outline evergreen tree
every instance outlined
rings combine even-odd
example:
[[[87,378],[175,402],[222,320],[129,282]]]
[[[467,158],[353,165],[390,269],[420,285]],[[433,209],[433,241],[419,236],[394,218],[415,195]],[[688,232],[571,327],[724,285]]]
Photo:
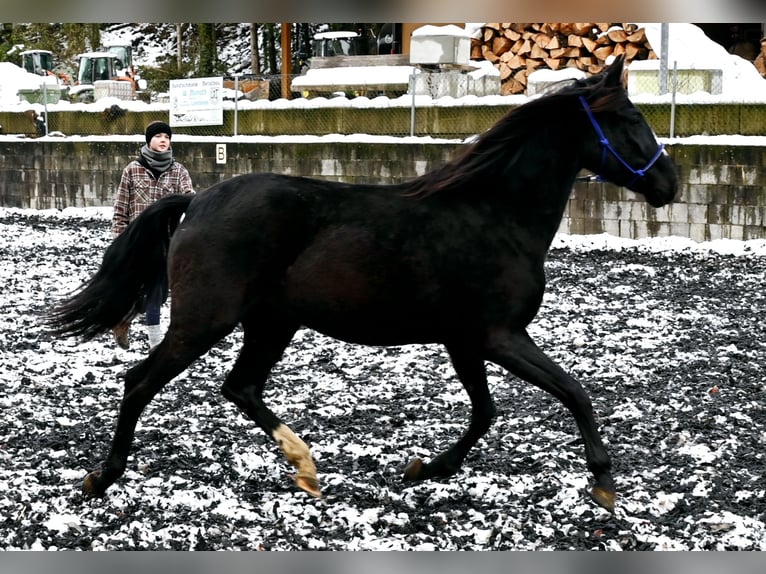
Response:
[[[215,24],[202,23],[198,25],[199,59],[198,73],[200,77],[210,76],[215,75],[217,67],[217,52],[215,36]]]

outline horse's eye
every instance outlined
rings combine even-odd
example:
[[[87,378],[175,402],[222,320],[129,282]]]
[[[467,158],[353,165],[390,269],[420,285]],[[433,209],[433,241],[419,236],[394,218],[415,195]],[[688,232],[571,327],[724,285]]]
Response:
[[[636,111],[628,111],[620,115],[623,122],[633,125],[639,125],[644,123],[644,120],[640,113]]]

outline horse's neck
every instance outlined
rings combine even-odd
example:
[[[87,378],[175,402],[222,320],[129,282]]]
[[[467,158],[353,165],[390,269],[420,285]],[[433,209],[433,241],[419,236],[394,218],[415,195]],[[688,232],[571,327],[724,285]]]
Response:
[[[532,237],[546,252],[559,228],[570,197],[575,178],[580,169],[575,161],[540,166],[537,170],[527,168],[513,180],[507,180],[507,192],[498,194],[499,201],[503,202],[506,215],[512,219],[516,228],[524,231],[525,235]]]

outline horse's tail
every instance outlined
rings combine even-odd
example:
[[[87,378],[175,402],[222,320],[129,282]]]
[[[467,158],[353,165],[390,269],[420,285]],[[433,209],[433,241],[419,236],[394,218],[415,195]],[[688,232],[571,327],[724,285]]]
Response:
[[[148,290],[162,280],[167,268],[167,254],[171,236],[194,196],[190,194],[165,196],[145,209],[110,245],[104,254],[101,266],[92,278],[51,311],[46,321],[54,334],[69,336],[80,336],[88,340],[135,316],[140,310]]]

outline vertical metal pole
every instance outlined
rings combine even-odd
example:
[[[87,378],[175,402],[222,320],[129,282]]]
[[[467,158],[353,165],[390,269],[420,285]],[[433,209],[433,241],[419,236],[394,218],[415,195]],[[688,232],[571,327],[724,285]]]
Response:
[[[674,60],[673,67],[672,96],[671,97],[670,124],[669,137],[672,138],[674,137],[675,111],[675,102],[677,87],[677,61]]]
[[[414,69],[410,77],[410,89],[412,94],[411,105],[410,132],[410,136],[414,136],[415,126],[415,72]]]
[[[668,59],[669,23],[661,23],[661,36],[660,59],[659,82],[659,91],[660,95],[668,93]]]
[[[234,77],[234,123],[234,136],[238,136],[238,106],[239,78],[239,74],[235,74]]]
[[[47,83],[43,83],[42,86],[43,97],[44,111],[44,135],[47,136],[48,134],[48,124],[47,95]]]

